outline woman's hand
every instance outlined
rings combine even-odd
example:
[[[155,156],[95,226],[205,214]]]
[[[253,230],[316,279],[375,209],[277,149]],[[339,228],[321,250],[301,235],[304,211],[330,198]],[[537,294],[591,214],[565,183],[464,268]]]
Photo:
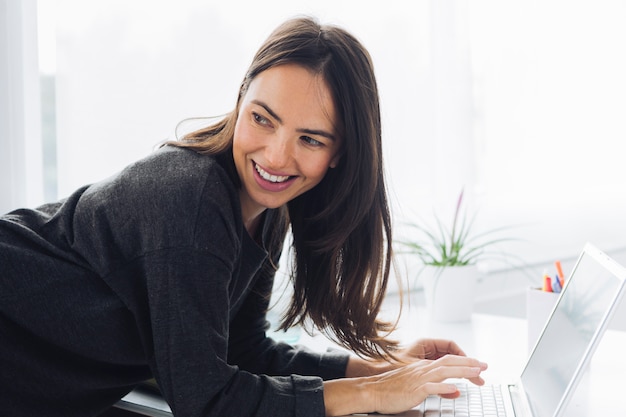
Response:
[[[373,361],[355,357],[350,358],[346,372],[346,377],[354,377],[371,376],[392,370],[423,359],[434,360],[441,358],[447,355],[466,356],[465,352],[453,341],[442,339],[421,339],[402,349],[395,354],[397,361]],[[484,384],[484,380],[479,377],[470,379],[470,381],[478,385]]]
[[[443,357],[447,355],[466,356],[465,352],[453,341],[442,339],[421,339],[398,352],[397,358],[402,362],[409,363],[423,359],[435,360]],[[467,378],[473,383],[479,385],[483,385],[484,381],[480,376],[473,378]]]
[[[408,410],[423,402],[428,395],[437,394],[451,399],[459,395],[456,385],[443,382],[450,378],[464,378],[470,380],[481,380],[480,373],[486,369],[487,365],[475,359],[457,355],[448,354],[434,360],[428,359],[420,359],[392,370],[371,377],[348,379],[342,379],[325,382],[325,402],[327,409],[327,415],[341,415],[362,412],[376,412],[392,414]]]
[[[409,362],[421,359],[438,359],[448,354],[460,356],[466,356],[465,352],[453,341],[442,339],[421,339],[401,350],[398,355],[398,358]]]
[[[455,399],[459,394],[457,387],[453,384],[443,382],[448,378],[464,378],[470,380],[478,380],[482,371],[486,370],[487,365],[475,359],[456,355],[445,355],[435,360],[423,359],[378,376],[373,378],[372,394],[375,402],[377,412],[392,414],[407,410],[414,407],[425,400],[427,396],[433,394]]]

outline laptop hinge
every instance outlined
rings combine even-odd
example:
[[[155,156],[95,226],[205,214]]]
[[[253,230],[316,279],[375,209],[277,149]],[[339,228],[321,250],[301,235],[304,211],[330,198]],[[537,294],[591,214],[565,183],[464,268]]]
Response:
[[[526,397],[522,391],[521,391],[519,386],[515,385],[508,385],[509,392],[513,407],[515,417],[531,417],[534,415],[532,413]]]

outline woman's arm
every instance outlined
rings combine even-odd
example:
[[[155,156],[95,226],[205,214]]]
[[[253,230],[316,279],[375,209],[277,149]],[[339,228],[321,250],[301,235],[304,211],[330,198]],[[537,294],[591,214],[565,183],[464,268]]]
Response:
[[[219,261],[212,262],[209,254],[186,250],[175,255],[176,263],[157,253],[145,262],[145,268],[150,268],[154,275],[161,275],[161,279],[152,282],[150,288],[150,312],[154,357],[151,361],[154,375],[165,398],[168,402],[174,414],[192,417],[225,416],[250,416],[254,415],[318,417],[324,413],[322,380],[320,378],[294,375],[273,377],[247,372],[227,362],[228,338],[228,308],[227,281],[217,280],[205,283],[203,277],[193,272],[199,270],[211,270],[217,276],[224,276],[226,271],[220,271]]]
[[[346,353],[337,351],[331,352],[315,352],[304,347],[296,347],[283,343],[277,342],[265,335],[270,323],[266,321],[266,312],[269,307],[269,303],[273,282],[273,274],[267,273],[268,269],[262,268],[267,272],[260,275],[230,324],[229,347],[228,357],[229,363],[234,364],[245,370],[256,374],[281,375],[289,375],[293,374],[318,376],[324,379],[344,378],[349,357]]]
[[[435,339],[420,340],[398,352],[395,361],[374,361],[352,356],[345,363],[341,357],[336,359],[332,379],[344,375],[340,373],[345,368],[345,377],[324,382],[324,404],[326,415],[335,416],[371,412],[397,413],[415,407],[431,394],[453,397],[458,394],[456,386],[442,382],[449,378],[466,378],[479,385],[483,383],[479,375],[487,366],[474,359],[465,357],[465,353],[454,342]],[[330,371],[322,366],[324,355],[302,350],[265,338],[265,323],[264,312],[267,307],[267,287],[271,288],[271,281],[260,279],[231,325],[231,341],[232,345],[228,360],[236,358],[243,368],[255,373],[287,374],[292,373],[319,375]]]

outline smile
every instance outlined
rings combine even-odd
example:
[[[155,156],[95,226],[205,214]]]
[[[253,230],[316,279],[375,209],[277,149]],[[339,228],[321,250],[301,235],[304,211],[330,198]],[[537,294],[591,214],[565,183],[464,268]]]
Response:
[[[274,183],[281,183],[286,181],[291,177],[289,176],[282,176],[272,175],[270,174],[266,171],[261,168],[258,164],[254,164],[254,166],[258,174],[265,180]]]

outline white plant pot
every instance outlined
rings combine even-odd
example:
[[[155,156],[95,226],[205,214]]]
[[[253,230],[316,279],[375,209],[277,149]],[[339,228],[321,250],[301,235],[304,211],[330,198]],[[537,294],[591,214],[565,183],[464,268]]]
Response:
[[[438,322],[456,322],[469,321],[473,312],[474,296],[478,273],[475,264],[465,266],[443,267],[426,266],[420,276],[424,287],[426,304],[431,320]]]

